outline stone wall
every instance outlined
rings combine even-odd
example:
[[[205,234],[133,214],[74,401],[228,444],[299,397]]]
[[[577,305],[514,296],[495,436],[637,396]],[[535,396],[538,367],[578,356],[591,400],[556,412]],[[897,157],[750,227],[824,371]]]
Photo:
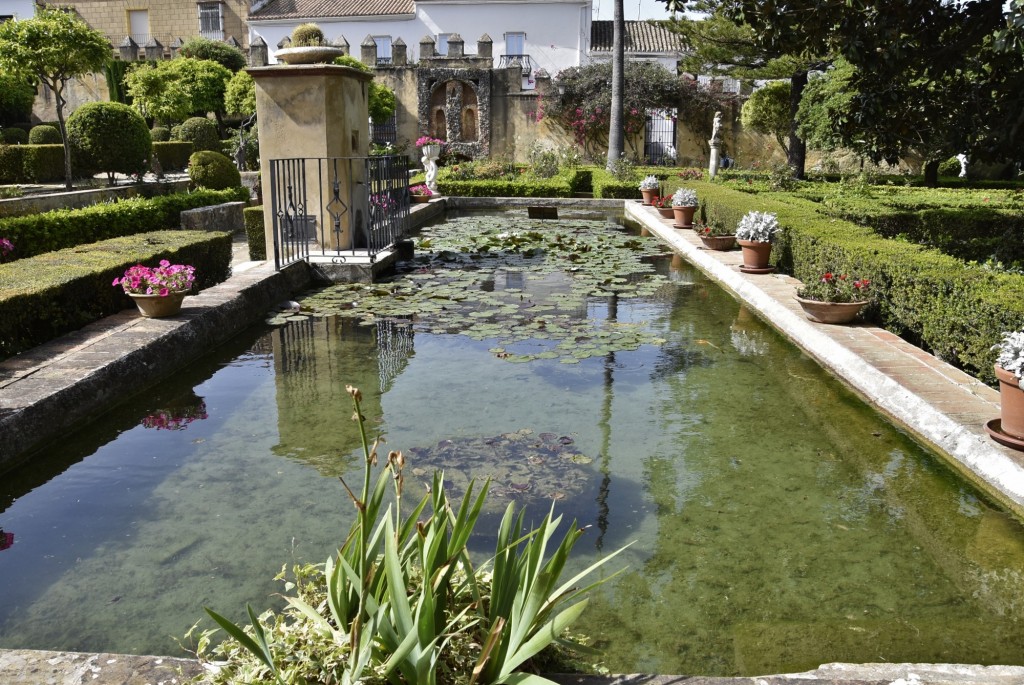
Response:
[[[243,209],[246,203],[237,201],[182,211],[180,215],[182,229],[187,230],[221,231],[233,234],[244,231]]]

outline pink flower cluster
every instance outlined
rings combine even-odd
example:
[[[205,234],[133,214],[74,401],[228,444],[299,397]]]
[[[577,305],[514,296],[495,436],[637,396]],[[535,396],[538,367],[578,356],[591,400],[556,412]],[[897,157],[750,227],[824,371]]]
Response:
[[[409,188],[410,195],[418,195],[431,196],[434,194],[427,185],[423,184],[419,184]]]
[[[14,244],[9,240],[5,238],[0,238],[0,259],[4,258],[14,251]]]
[[[423,136],[415,142],[416,147],[421,147],[434,144],[441,145],[444,141],[434,138],[427,136]]]
[[[140,424],[146,428],[154,428],[158,430],[183,430],[194,421],[208,418],[205,402],[200,400],[197,405],[181,409],[161,409],[143,418]]]
[[[189,265],[171,265],[168,260],[161,260],[159,266],[155,268],[150,268],[140,264],[129,268],[122,278],[114,278],[112,285],[116,286],[120,285],[126,293],[135,294],[159,295],[164,298],[174,291],[186,291],[190,289],[194,281],[194,267]]]

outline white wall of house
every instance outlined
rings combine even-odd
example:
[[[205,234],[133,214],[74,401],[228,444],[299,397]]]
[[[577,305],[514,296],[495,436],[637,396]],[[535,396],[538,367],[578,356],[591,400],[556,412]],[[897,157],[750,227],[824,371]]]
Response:
[[[17,20],[30,19],[35,15],[35,5],[34,0],[0,0],[0,17],[13,17]]]
[[[636,54],[626,53],[624,58],[628,61],[644,61],[653,62],[661,65],[667,69],[672,75],[676,73],[679,56],[660,54]],[[611,60],[611,54],[606,52],[601,52],[597,53],[590,53],[589,58],[589,62],[606,62]]]
[[[361,44],[366,36],[387,35],[394,40],[400,37],[407,45],[409,62],[419,60],[419,42],[425,36],[457,33],[464,39],[466,55],[475,55],[477,40],[486,33],[493,41],[494,64],[498,67],[502,55],[506,53],[506,33],[525,33],[524,50],[530,57],[534,71],[543,68],[552,76],[564,68],[580,65],[589,48],[591,5],[589,0],[511,0],[507,2],[491,0],[484,2],[449,0],[418,1],[415,16],[362,20],[336,20],[312,17],[303,20],[275,21],[250,19],[250,40],[259,34],[267,44],[273,61],[278,43],[303,21],[314,21],[319,24],[328,40],[334,41],[343,36],[350,44],[350,54],[359,57]]]

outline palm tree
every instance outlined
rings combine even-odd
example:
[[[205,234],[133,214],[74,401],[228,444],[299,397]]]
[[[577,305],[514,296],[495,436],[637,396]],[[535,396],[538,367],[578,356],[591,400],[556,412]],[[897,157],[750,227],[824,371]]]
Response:
[[[610,126],[608,141],[607,168],[611,169],[618,162],[624,151],[624,96],[624,19],[623,0],[614,0],[613,37],[612,71]]]

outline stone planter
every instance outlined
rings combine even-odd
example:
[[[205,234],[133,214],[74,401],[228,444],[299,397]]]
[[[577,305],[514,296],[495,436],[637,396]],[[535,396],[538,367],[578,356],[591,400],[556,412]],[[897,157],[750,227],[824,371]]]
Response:
[[[306,46],[300,47],[283,48],[274,53],[274,57],[279,61],[289,65],[312,64],[321,64],[330,63],[336,58],[345,54],[345,50],[341,47],[331,46]]]
[[[827,324],[843,324],[852,322],[867,303],[863,302],[836,303],[805,299],[797,297],[798,302],[804,311],[805,315],[811,320]]]
[[[148,318],[158,318],[174,316],[180,313],[183,301],[189,291],[173,291],[165,296],[128,293],[135,303],[141,315]]]
[[[673,210],[675,222],[672,227],[679,229],[693,229],[693,218],[697,208],[694,206],[673,206]]]

